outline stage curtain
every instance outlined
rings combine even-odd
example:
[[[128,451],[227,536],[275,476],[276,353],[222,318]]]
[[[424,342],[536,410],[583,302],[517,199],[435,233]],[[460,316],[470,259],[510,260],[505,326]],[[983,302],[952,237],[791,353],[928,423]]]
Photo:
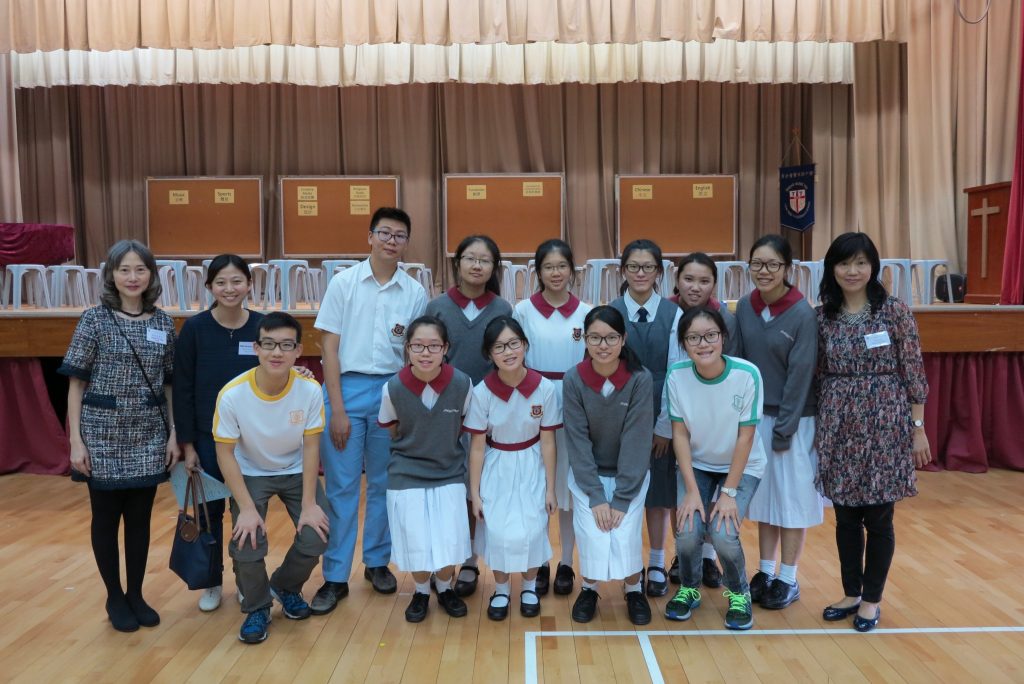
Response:
[[[563,44],[559,43],[428,45],[390,44],[326,47],[265,45],[217,50],[187,49],[139,49],[123,51],[53,51],[11,55],[15,87],[47,87],[63,85],[141,85],[156,86],[193,83],[286,83],[317,86],[385,85],[438,82],[532,84],[703,81],[746,83],[850,83],[853,78],[853,43],[783,42],[740,42],[722,39],[712,43],[667,41],[626,44]]]
[[[0,415],[0,473],[23,472],[42,474],[66,474],[69,467],[67,438],[50,402],[38,359],[15,359],[5,358],[0,360]]]
[[[990,468],[1004,468],[1024,470],[1024,450],[1019,431],[1024,415],[1024,353],[926,353],[923,358],[929,383],[929,394],[925,409],[925,422],[931,448],[936,458],[936,467],[969,472],[984,472]]]
[[[74,227],[67,225],[8,223],[0,222],[0,265],[15,264],[28,264],[57,265],[74,260],[75,255]]]
[[[1010,180],[1013,169],[1014,147],[1010,142],[1016,137],[1021,15],[1021,2],[992,2],[988,18],[975,26],[961,21],[951,0],[923,0],[910,4],[907,39],[908,61],[908,117],[912,123],[908,152],[910,254],[915,258],[946,258],[956,270],[966,268],[966,197],[963,188]],[[980,16],[985,2],[960,2],[969,18]]]
[[[0,0],[0,52],[27,52],[71,49],[105,51],[140,47],[218,49],[266,44],[338,47],[344,45],[391,43],[427,44],[560,42],[565,43],[630,43],[665,40],[710,42],[716,40],[849,42],[902,41],[907,30],[908,0],[873,0],[869,2],[842,0],[461,0],[211,0],[108,0],[76,1]]]
[[[402,203],[414,220],[409,260],[431,264],[440,276],[439,188],[446,172],[565,172],[567,179],[567,226],[579,259],[606,257],[614,252],[613,176],[617,173],[726,173],[739,175],[738,220],[741,252],[763,233],[778,231],[777,167],[794,128],[803,130],[807,144],[826,140],[835,163],[818,167],[834,187],[830,202],[842,208],[831,215],[838,232],[846,231],[854,197],[848,174],[851,135],[850,85],[759,85],[686,82],[667,84],[524,86],[433,84],[379,87],[317,88],[285,85],[233,86],[205,85],[109,88],[85,87],[16,90],[20,141],[24,213],[28,220],[71,223],[80,230],[79,258],[96,265],[116,238],[145,238],[145,176],[258,174],[264,176],[267,257],[279,256],[277,178],[278,174],[398,174],[402,180]]]
[[[17,136],[17,119],[15,109],[14,86],[11,67],[11,55],[0,54],[0,221],[19,222],[22,218],[21,196]]]
[[[1001,297],[1001,305],[1017,305],[1024,304],[1024,81],[1018,73],[1017,94],[1017,116],[1015,153],[1005,249],[1004,256]],[[1024,70],[1024,43],[1021,44],[1018,66]],[[1024,31],[1024,15],[1021,19],[1021,30]]]

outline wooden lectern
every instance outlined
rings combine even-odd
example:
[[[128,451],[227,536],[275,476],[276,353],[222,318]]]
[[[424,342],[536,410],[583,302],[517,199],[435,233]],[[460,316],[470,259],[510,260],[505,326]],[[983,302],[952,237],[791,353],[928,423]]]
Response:
[[[1011,187],[1011,181],[967,188],[963,191],[968,195],[967,240],[967,292],[964,302],[974,304],[998,304],[1000,300],[1003,265]]]

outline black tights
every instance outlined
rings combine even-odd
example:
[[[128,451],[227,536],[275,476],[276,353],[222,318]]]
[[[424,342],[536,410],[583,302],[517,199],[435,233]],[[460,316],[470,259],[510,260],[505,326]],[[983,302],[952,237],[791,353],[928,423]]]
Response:
[[[92,513],[91,538],[95,559],[109,598],[124,596],[140,597],[148,558],[151,516],[156,490],[155,486],[141,488],[110,490],[89,489]],[[120,557],[118,543],[119,526],[124,517],[125,559],[127,590],[122,590],[120,575]]]
[[[842,583],[847,597],[861,597],[870,604],[880,602],[894,553],[895,541],[893,521],[895,503],[850,507],[834,504],[836,520],[836,538],[841,567]]]

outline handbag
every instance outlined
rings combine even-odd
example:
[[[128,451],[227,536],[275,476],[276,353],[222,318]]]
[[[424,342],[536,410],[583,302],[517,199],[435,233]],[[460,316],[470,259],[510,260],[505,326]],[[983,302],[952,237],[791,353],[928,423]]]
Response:
[[[212,532],[205,493],[199,473],[191,472],[186,486],[183,509],[179,510],[169,563],[170,569],[184,581],[190,590],[204,589],[220,585],[223,568],[222,555],[217,542]],[[192,504],[192,515],[188,514],[190,500]]]

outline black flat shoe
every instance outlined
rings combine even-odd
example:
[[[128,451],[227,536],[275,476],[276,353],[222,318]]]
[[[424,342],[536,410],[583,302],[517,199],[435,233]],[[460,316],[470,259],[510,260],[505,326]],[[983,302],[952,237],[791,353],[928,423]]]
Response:
[[[599,597],[598,591],[584,587],[581,591],[573,605],[571,612],[571,617],[573,621],[580,623],[587,623],[591,621],[596,613],[597,604]]]
[[[670,582],[675,585],[680,585],[681,583],[679,563],[678,556],[675,556],[668,573],[668,577]]]
[[[722,573],[716,561],[705,557],[702,561],[702,582],[704,586],[712,589],[721,587],[722,582]]]
[[[876,616],[872,619],[863,618],[859,615],[854,617],[853,624],[854,629],[859,632],[864,633],[872,631],[878,624],[880,617],[880,607],[876,609]]]
[[[456,594],[451,588],[442,592],[437,595],[437,601],[449,616],[458,618],[465,617],[468,613],[468,609],[465,602],[460,598]]]
[[[768,593],[768,589],[772,579],[764,572],[758,571],[751,579],[749,583],[749,591],[752,603],[760,604]]]
[[[429,594],[415,592],[405,612],[405,618],[407,622],[414,623],[422,622],[426,617],[428,613],[429,601]]]
[[[492,620],[497,621],[501,621],[506,619],[509,611],[507,602],[505,606],[497,607],[493,605],[493,600],[498,597],[503,597],[508,601],[510,597],[506,594],[499,594],[495,593],[491,596],[487,611],[487,617]]]
[[[364,578],[370,582],[377,593],[387,594],[395,593],[397,589],[397,580],[393,574],[387,566],[380,566],[378,567],[368,567],[364,569]]]
[[[781,579],[777,578],[772,581],[760,604],[762,608],[770,610],[777,610],[785,608],[800,598],[800,589],[798,583],[791,585]]]
[[[667,572],[663,567],[655,566],[650,566],[646,571],[644,576],[646,579],[646,595],[653,597],[660,597],[666,595],[668,591]],[[656,581],[649,579],[649,575],[650,571],[659,571],[666,580],[664,581]]]
[[[318,590],[310,603],[310,610],[312,614],[318,616],[327,614],[334,610],[340,600],[348,596],[349,590],[347,582],[336,582],[326,581]]]
[[[553,590],[556,595],[566,595],[571,594],[574,587],[575,574],[572,567],[559,563],[556,570],[555,579],[553,583]]]
[[[536,588],[535,593],[539,596],[543,596],[547,594],[549,590],[550,578],[550,567],[547,562],[539,567],[536,577]]]
[[[463,565],[458,574],[460,577],[463,571],[471,571],[474,575],[472,580],[468,581],[457,579],[454,585],[454,593],[459,597],[467,597],[475,593],[478,584],[479,570],[476,566]]]
[[[823,610],[823,618],[825,621],[834,622],[843,620],[857,613],[859,608],[860,603],[858,603],[848,607],[842,608],[829,605]]]
[[[106,612],[113,628],[118,631],[123,632],[133,632],[138,630],[140,625],[129,604],[123,596],[112,598],[108,598],[106,602]]]
[[[530,618],[538,616],[540,614],[541,608],[539,598],[536,591],[526,590],[522,590],[520,597],[520,614],[524,617]],[[526,594],[531,594],[538,598],[538,602],[531,604],[525,603],[521,600]]]
[[[646,625],[650,623],[652,618],[652,614],[649,602],[642,592],[638,591],[633,591],[625,594],[628,616],[633,625]]]
[[[141,595],[136,596],[127,596],[127,601],[139,625],[143,627],[154,627],[160,625],[160,618],[158,613],[153,608],[149,606]]]

